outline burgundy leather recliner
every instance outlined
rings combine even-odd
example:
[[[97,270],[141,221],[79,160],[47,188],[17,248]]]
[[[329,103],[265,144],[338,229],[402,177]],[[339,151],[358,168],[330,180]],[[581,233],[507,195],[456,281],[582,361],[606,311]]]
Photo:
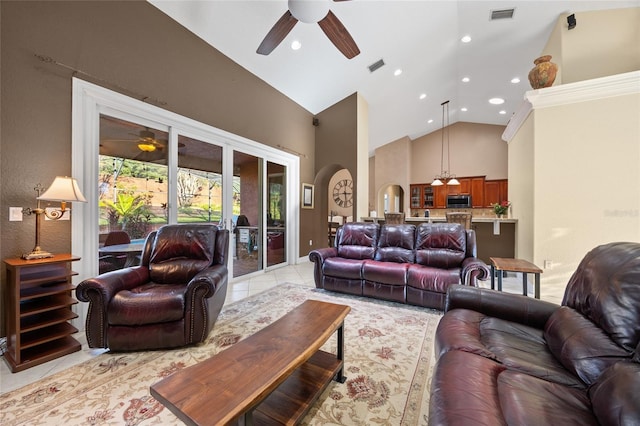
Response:
[[[83,281],[76,288],[77,299],[90,303],[86,323],[86,334],[89,348],[108,348],[115,351],[129,351],[179,347],[204,341],[215,323],[225,301],[228,280],[227,259],[229,239],[229,231],[210,224],[184,224],[180,225],[166,225],[148,235],[143,251],[140,265],[106,273]]]
[[[520,295],[502,293],[487,289],[451,286],[447,295],[446,311],[437,328],[435,351],[437,361],[432,382],[429,418],[429,425],[473,424],[478,425],[640,425],[640,243],[611,243],[596,247],[584,257],[568,283],[561,306]]]

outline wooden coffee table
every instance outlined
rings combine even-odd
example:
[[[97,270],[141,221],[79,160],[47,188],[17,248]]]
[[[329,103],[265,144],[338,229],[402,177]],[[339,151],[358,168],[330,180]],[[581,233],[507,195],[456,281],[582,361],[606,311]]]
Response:
[[[305,416],[313,404],[333,379],[344,383],[344,319],[352,308],[348,306],[308,300],[270,325],[221,352],[202,362],[179,371],[151,386],[151,395],[167,407],[181,420],[187,424],[196,425],[225,424],[236,421],[241,424],[296,424]],[[337,355],[320,350],[321,346],[337,331]]]
[[[540,296],[540,275],[543,271],[535,265],[525,260],[519,259],[506,258],[490,257],[491,265],[491,288],[494,289],[494,282],[497,270],[498,272],[498,291],[502,291],[502,271],[518,272],[522,273],[523,295],[527,297],[527,273],[533,273],[535,277],[534,280],[534,297],[539,300]]]

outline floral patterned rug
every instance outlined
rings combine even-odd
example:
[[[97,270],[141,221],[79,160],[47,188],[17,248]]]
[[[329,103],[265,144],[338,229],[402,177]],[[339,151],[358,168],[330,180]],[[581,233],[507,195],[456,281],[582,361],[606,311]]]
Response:
[[[150,396],[149,386],[176,371],[206,359],[271,323],[307,299],[350,305],[352,309],[345,321],[345,383],[332,382],[304,420],[305,425],[427,425],[430,380],[434,364],[433,341],[436,326],[442,314],[438,311],[328,292],[292,284],[283,285],[224,307],[207,341],[200,345],[171,351],[153,351],[129,353],[107,353],[17,390],[0,395],[0,425],[28,425],[178,425],[183,424],[169,410]],[[322,349],[335,353],[336,339],[334,335]]]

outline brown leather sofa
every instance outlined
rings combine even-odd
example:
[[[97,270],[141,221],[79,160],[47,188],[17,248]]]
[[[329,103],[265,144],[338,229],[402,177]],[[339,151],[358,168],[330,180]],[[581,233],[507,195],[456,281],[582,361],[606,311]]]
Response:
[[[204,341],[215,323],[225,301],[228,280],[227,259],[229,239],[229,231],[210,224],[185,224],[181,225],[167,225],[149,234],[145,242],[140,265],[110,272],[83,281],[76,287],[76,296],[81,301],[90,303],[86,323],[86,334],[89,348],[108,348],[115,351],[129,351],[179,347]]]
[[[568,283],[561,306],[519,295],[502,293],[486,289],[452,286],[448,290],[445,313],[438,326],[435,347],[437,362],[432,380],[429,419],[429,425],[640,425],[640,243],[611,243],[594,248],[584,257]]]
[[[314,277],[316,288],[364,296],[444,310],[446,289],[453,284],[477,285],[477,280],[486,280],[490,272],[486,264],[477,257],[475,230],[465,230],[462,225],[453,223],[421,224],[417,226],[412,224],[384,224],[351,222],[337,229],[334,246],[310,251],[309,257],[314,263]]]

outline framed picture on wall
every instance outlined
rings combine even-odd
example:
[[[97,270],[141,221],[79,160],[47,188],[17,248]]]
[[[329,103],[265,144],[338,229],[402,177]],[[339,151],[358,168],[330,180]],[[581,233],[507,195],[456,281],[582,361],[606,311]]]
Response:
[[[301,207],[308,209],[314,209],[314,185],[305,183],[302,183],[302,203]]]

